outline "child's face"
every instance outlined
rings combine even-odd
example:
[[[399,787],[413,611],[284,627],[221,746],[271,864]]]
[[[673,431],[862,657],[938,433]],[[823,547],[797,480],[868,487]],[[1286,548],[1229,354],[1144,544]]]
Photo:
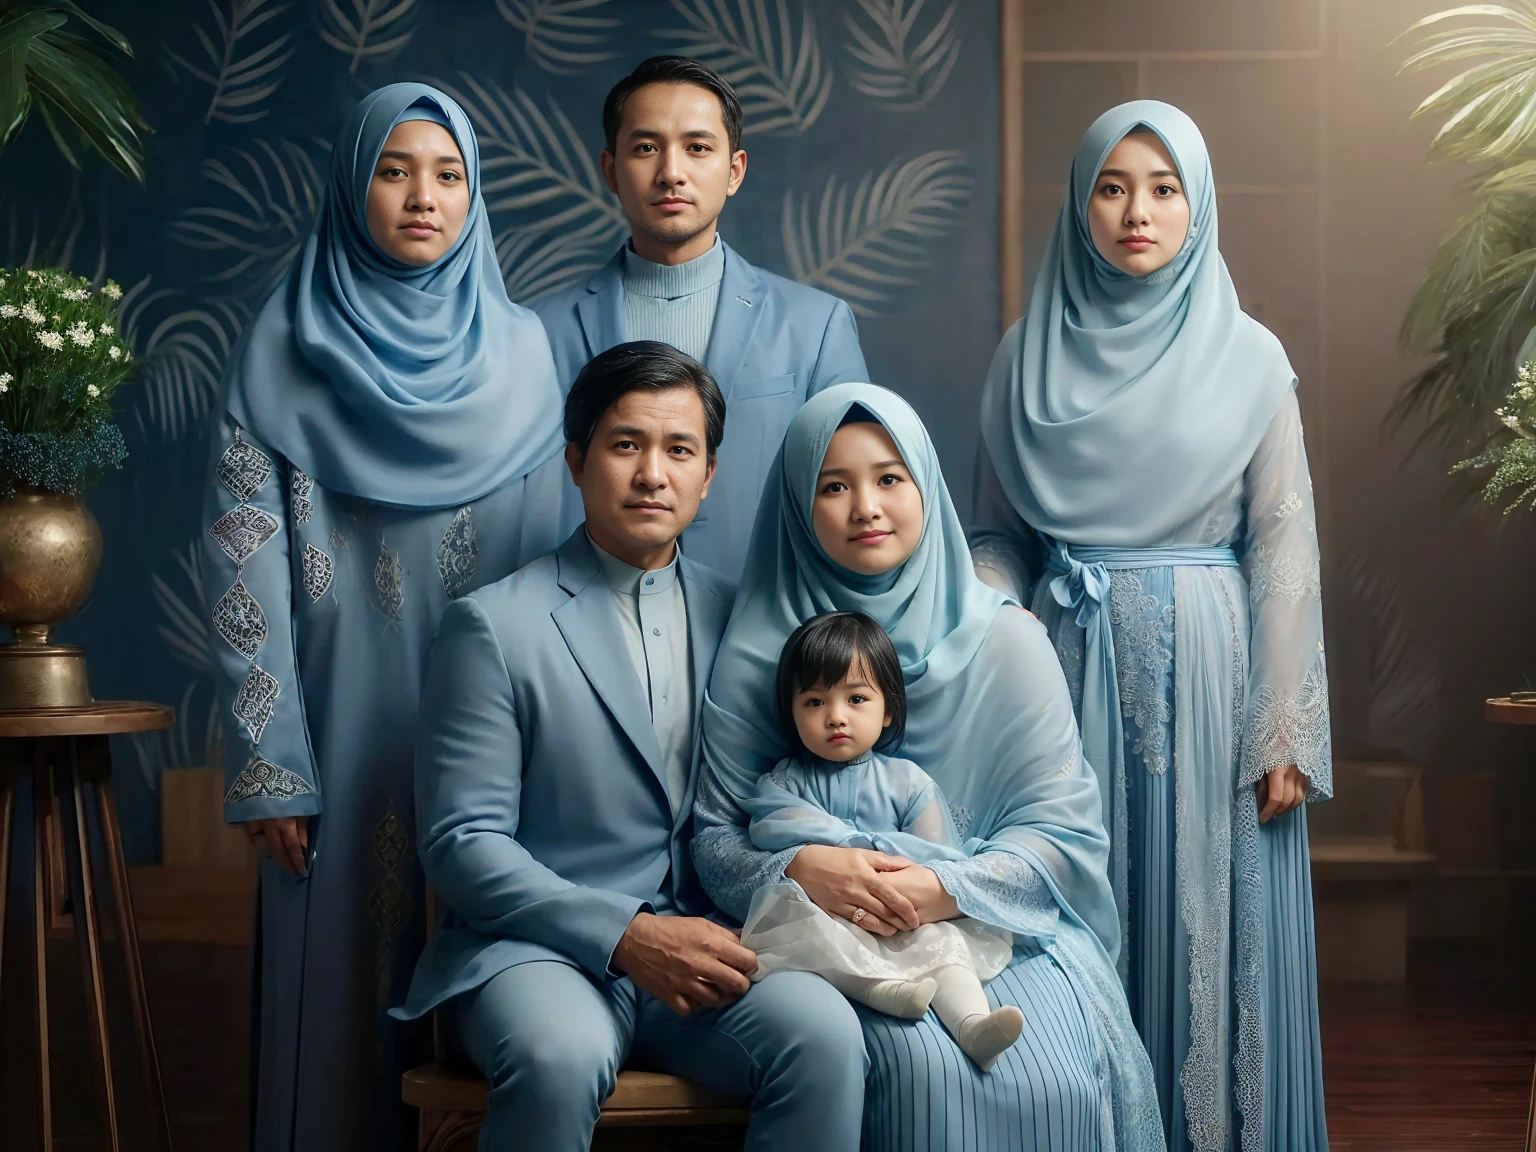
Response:
[[[891,723],[883,694],[868,675],[856,666],[835,685],[828,687],[814,687],[801,692],[795,698],[793,712],[798,733],[806,749],[814,755],[839,763],[855,759],[869,751],[879,740],[884,728]]]

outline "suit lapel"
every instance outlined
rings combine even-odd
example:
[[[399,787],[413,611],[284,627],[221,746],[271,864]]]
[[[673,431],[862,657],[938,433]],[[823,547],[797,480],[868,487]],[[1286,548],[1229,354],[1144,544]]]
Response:
[[[622,247],[607,264],[592,276],[587,285],[587,294],[578,301],[578,314],[587,345],[588,357],[593,357],[625,341],[623,318]]]
[[[706,364],[729,403],[731,392],[746,361],[765,303],[761,280],[755,268],[721,242],[725,249],[725,263],[715,317],[705,358]]]
[[[559,550],[559,583],[573,597],[553,612],[552,616],[577,665],[654,776],[663,796],[667,796],[666,773],[648,704],[619,631],[619,625],[610,590],[593,555],[583,527]]]

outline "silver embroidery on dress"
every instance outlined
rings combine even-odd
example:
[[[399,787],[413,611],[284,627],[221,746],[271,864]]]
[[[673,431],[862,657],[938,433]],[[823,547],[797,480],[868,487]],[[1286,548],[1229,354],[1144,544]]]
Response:
[[[219,635],[237,651],[249,660],[254,658],[267,637],[268,629],[263,610],[239,578],[220,599],[213,609],[213,623]]]
[[[1250,704],[1241,783],[1251,785],[1273,768],[1295,764],[1315,785],[1331,780],[1331,740],[1327,678],[1322,668],[1313,664],[1294,695],[1282,695],[1269,685],[1262,686],[1253,695]]]
[[[349,548],[349,538],[338,528],[333,527],[328,534],[328,542],[331,548],[332,552],[338,553]]]
[[[1133,751],[1142,756],[1148,771],[1157,776],[1166,771],[1168,729],[1173,718],[1167,692],[1173,659],[1174,607],[1147,593],[1136,570],[1122,570],[1111,572],[1111,614],[1121,708],[1124,718],[1136,726]]]
[[[252,445],[240,439],[237,431],[235,441],[223,453],[217,467],[218,478],[237,500],[244,502],[262,487],[273,471],[272,460]]]
[[[287,800],[302,795],[315,793],[315,789],[299,775],[268,761],[257,752],[232,782],[224,797],[224,804],[235,804],[256,797]]]
[[[1281,518],[1286,518],[1302,510],[1304,504],[1298,493],[1292,492],[1285,497],[1277,507],[1276,515]]]
[[[478,550],[475,526],[470,506],[465,506],[458,510],[440,541],[436,554],[438,569],[443,586],[450,598],[456,598],[472,586],[477,564]]]
[[[314,603],[329,589],[335,567],[330,557],[321,549],[311,543],[305,545],[302,555],[302,580],[304,589]]]
[[[403,588],[403,571],[399,558],[398,552],[381,543],[379,553],[374,570],[374,590],[379,610],[390,619],[398,621],[401,617],[404,597]]]
[[[962,841],[968,837],[969,831],[975,815],[970,808],[946,802],[957,833]]]
[[[1263,543],[1253,549],[1249,575],[1251,602],[1256,606],[1271,597],[1279,597],[1294,605],[1306,600],[1319,600],[1321,593],[1320,566],[1315,549],[1309,546],[1298,547],[1277,556]]]
[[[291,509],[292,519],[298,524],[306,524],[311,520],[313,513],[313,505],[310,499],[314,484],[313,479],[296,467],[292,472],[291,481],[292,492]]]
[[[246,560],[275,535],[280,526],[278,520],[270,514],[251,505],[242,503],[221,517],[210,529],[210,534],[237,565],[243,565]]]
[[[1080,755],[1078,747],[1074,745],[1069,755],[1058,770],[1057,779],[1064,780],[1073,777],[1077,772],[1080,761]]]
[[[279,680],[258,665],[253,664],[235,698],[232,707],[233,714],[246,726],[253,744],[258,744],[266,726],[272,717],[280,689]]]

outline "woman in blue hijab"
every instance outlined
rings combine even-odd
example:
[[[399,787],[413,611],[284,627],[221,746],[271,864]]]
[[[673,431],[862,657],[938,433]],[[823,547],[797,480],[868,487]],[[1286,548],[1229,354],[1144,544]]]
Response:
[[[423,887],[413,851],[412,748],[422,661],[448,600],[503,576],[557,544],[562,486],[560,400],[551,354],[539,320],[507,300],[480,193],[477,140],[461,108],[424,84],[393,84],[364,98],[337,141],[327,193],[303,253],[263,306],[231,361],[212,447],[203,574],[218,675],[231,706],[225,741],[227,822],[240,823],[267,854],[261,866],[251,1046],[253,1148],[258,1152],[342,1152],[415,1147],[414,1121],[400,1103],[400,1074],[420,1039],[384,1016],[404,995],[423,936]]]
[[[1111,109],[1091,126],[1076,152],[1070,182],[1025,315],[1002,340],[984,390],[982,424],[987,460],[972,545],[979,575],[1032,607],[1054,639],[1078,708],[1086,755],[1098,774],[1112,843],[1111,870],[1123,938],[1120,971],[1157,1076],[1162,1118],[1172,1150],[1305,1152],[1326,1149],[1305,801],[1327,799],[1333,787],[1316,522],[1292,369],[1276,337],[1243,313],[1218,247],[1215,187],[1204,141],[1190,118],[1166,103],[1139,101]]]
[[[793,420],[765,488],[734,613],[717,656],[705,704],[692,855],[706,890],[723,910],[740,921],[759,887],[789,879],[826,911],[883,934],[962,914],[1015,934],[1012,964],[986,987],[993,1006],[1014,1003],[1025,1015],[1023,1035],[990,1072],[979,1072],[932,1017],[905,1021],[859,1007],[870,1060],[864,1138],[866,1152],[931,1149],[1149,1152],[1164,1148],[1151,1073],[1113,967],[1119,927],[1105,870],[1108,847],[1095,777],[1083,761],[1070,698],[1043,626],[977,578],[930,439],[915,412],[896,394],[868,384],[842,384],[813,397]],[[921,765],[946,794],[966,858],[920,866],[859,849],[811,846],[770,853],[752,847],[743,813],[761,775],[789,752],[776,715],[775,674],[781,647],[799,623],[831,611],[862,611],[881,623],[896,647],[906,684],[909,711],[900,755]]]

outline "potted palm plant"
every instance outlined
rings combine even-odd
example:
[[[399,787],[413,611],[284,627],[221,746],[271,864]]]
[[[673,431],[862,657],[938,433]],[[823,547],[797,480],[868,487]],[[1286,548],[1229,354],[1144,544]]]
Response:
[[[141,134],[148,131],[132,94],[105,57],[101,48],[132,57],[131,45],[120,32],[88,14],[72,0],[44,0],[34,3],[0,0],[0,151],[17,136],[34,108],[38,110],[62,156],[77,169],[86,150],[95,152],[117,170],[143,184],[144,158]],[[94,35],[82,35],[75,30],[77,23]]]
[[[1508,0],[1503,4],[1475,4],[1442,11],[1420,20],[1403,34],[1423,37],[1401,69],[1409,73],[1456,63],[1467,65],[1424,99],[1412,115],[1441,121],[1430,148],[1430,159],[1474,165],[1472,203],[1441,242],[1405,316],[1400,335],[1405,351],[1431,357],[1429,365],[1404,388],[1389,417],[1390,426],[1421,423],[1415,447],[1433,443],[1446,448],[1493,424],[1495,447],[1523,439],[1504,419],[1517,366],[1536,358],[1536,137],[1536,0]],[[1499,465],[1503,454],[1483,455],[1469,466]],[[1495,500],[1508,484],[1490,493]]]

